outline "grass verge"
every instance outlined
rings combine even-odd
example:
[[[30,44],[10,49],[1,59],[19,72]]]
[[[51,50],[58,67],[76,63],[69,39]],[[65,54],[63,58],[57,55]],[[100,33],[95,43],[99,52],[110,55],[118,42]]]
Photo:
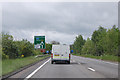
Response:
[[[2,61],[0,57],[0,78],[1,80],[2,72]]]
[[[85,57],[91,58],[104,60],[108,61],[117,62],[119,61],[120,63],[120,58],[119,60],[117,56],[109,55],[97,56],[87,54],[89,55],[86,55],[74,54],[73,55]]]
[[[35,58],[35,56],[32,56],[24,58],[14,59],[10,59],[2,60],[2,75],[5,75],[9,73],[19,69],[27,65],[35,62],[45,58],[50,56],[48,55],[44,55],[46,56],[40,57]]]

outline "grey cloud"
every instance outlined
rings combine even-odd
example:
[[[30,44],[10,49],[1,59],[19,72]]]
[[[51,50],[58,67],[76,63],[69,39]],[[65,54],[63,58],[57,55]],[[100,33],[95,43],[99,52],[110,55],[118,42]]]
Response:
[[[4,3],[3,6],[3,31],[9,31],[24,30],[24,31],[28,30],[29,32],[34,30],[35,31],[40,30],[49,31],[47,32],[53,31],[51,32],[55,31],[59,33],[59,34],[63,33],[67,35],[74,35],[81,34],[86,37],[84,38],[90,37],[93,31],[99,27],[99,25],[109,28],[113,25],[116,24],[116,25],[118,24],[117,19],[118,15],[117,17],[118,11],[117,13],[118,7],[117,3],[97,3],[93,2],[89,3],[85,3],[77,2],[79,3],[74,2],[70,2],[56,3],[52,2],[54,3]],[[58,35],[57,33],[56,37]]]

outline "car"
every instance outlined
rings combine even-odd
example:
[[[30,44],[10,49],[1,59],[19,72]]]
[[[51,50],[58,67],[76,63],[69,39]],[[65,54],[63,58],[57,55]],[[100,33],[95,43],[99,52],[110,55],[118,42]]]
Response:
[[[52,49],[51,58],[51,64],[53,64],[55,62],[68,62],[66,63],[70,64],[70,55],[71,57],[70,50],[70,46],[68,45],[52,45]]]

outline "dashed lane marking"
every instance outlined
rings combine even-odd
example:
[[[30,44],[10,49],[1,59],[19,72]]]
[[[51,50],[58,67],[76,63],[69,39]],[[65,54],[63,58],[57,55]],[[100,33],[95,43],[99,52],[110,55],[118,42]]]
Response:
[[[88,70],[90,70],[94,72],[96,71],[94,69],[89,67]]]

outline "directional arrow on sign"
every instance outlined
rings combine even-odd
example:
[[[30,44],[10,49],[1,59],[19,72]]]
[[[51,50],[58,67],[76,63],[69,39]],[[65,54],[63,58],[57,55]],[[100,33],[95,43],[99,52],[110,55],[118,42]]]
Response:
[[[44,42],[42,41],[41,40],[40,47],[41,45],[43,50],[43,48]]]

